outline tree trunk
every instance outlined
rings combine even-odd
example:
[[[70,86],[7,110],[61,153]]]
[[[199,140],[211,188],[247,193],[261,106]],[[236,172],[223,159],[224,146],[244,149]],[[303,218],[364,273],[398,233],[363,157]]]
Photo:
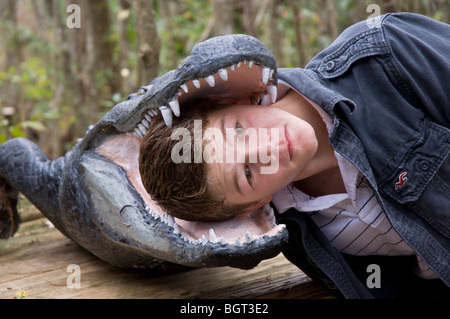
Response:
[[[119,32],[119,42],[120,56],[118,64],[119,64],[120,71],[121,95],[126,97],[130,92],[131,88],[130,73],[131,73],[128,66],[128,47],[126,27],[126,20],[129,19],[131,6],[128,0],[119,0],[119,12],[117,20],[118,20]]]
[[[242,11],[241,15],[241,23],[244,33],[253,36],[257,36],[257,28],[256,19],[258,12],[258,7],[264,9],[266,1],[259,1],[264,3],[262,6],[259,2],[256,6],[253,0],[240,0],[237,5],[238,5]]]
[[[5,58],[2,70],[6,71],[11,68],[13,68],[18,72],[23,59],[23,45],[19,39],[19,35],[17,17],[17,4],[16,0],[8,0],[2,4],[1,17],[5,26],[7,38],[4,40],[5,44],[4,48],[5,54]],[[21,86],[7,83],[0,88],[0,92],[4,92],[0,98],[0,106],[6,106],[13,107],[15,111],[9,118],[10,122],[9,125],[13,125],[18,122],[25,121],[27,113],[23,101],[23,90]]]
[[[75,130],[74,134],[77,136],[83,136],[88,125],[92,124],[97,111],[97,106],[91,92],[92,84],[91,71],[93,62],[90,59],[87,48],[90,41],[90,36],[88,18],[88,11],[87,0],[66,0],[66,5],[73,4],[79,5],[81,9],[81,28],[66,29],[69,38],[70,54],[72,78],[75,84],[71,87],[74,92],[73,109],[77,120],[75,123]]]
[[[299,66],[303,68],[306,64],[303,46],[302,31],[302,26],[301,22],[300,9],[302,5],[301,1],[289,0],[290,5],[293,13],[293,20],[295,31],[297,48],[297,52],[299,59]]]
[[[214,18],[213,36],[217,36],[229,34],[233,33],[234,28],[233,27],[233,19],[234,1],[228,0],[213,0],[212,2],[213,10],[212,14]]]
[[[269,8],[269,18],[268,29],[270,48],[276,59],[278,66],[284,66],[284,60],[280,43],[280,39],[283,38],[277,26],[277,22],[279,18],[278,10],[279,0],[271,0]]]
[[[136,0],[136,11],[138,15],[138,45],[139,69],[138,71],[139,85],[148,85],[158,74],[160,46],[160,40],[157,32],[153,5],[153,1],[143,0]]]

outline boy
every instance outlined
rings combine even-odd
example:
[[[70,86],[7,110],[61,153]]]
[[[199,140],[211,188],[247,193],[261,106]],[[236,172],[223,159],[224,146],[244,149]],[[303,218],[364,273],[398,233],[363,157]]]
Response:
[[[450,285],[450,157],[450,88],[448,82],[450,71],[450,26],[413,13],[382,16],[380,28],[362,22],[345,30],[331,46],[312,59],[305,69],[278,69],[279,87],[277,101],[272,105],[262,100],[263,106],[235,105],[215,109],[200,106],[183,111],[183,116],[174,123],[175,127],[185,126],[195,134],[193,120],[200,119],[204,126],[202,132],[211,127],[216,134],[202,145],[192,146],[205,150],[215,159],[240,152],[225,131],[234,130],[233,142],[242,138],[250,140],[263,129],[271,129],[269,134],[263,134],[240,155],[246,160],[224,161],[210,161],[206,163],[176,163],[168,159],[177,140],[171,140],[171,131],[161,121],[153,123],[141,146],[140,169],[144,186],[161,206],[180,218],[206,221],[225,219],[237,213],[246,213],[268,202],[278,211],[278,221],[287,225],[291,237],[283,253],[310,276],[331,288],[337,287],[345,297],[404,297],[434,291],[440,294]],[[367,271],[372,264],[380,267],[384,285],[369,282]],[[278,169],[272,174],[262,174],[262,168],[276,162]],[[167,188],[161,188],[158,183],[162,178],[172,181]],[[158,160],[149,156],[165,149]],[[261,161],[260,154],[266,154],[271,161]],[[248,160],[256,153],[256,161]]]

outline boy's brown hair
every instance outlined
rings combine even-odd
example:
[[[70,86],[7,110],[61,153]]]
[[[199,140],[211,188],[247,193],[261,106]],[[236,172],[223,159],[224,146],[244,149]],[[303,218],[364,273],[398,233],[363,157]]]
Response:
[[[194,152],[203,152],[203,146],[193,142],[203,136],[204,131],[208,124],[207,116],[213,109],[209,107],[190,107],[182,110],[182,115],[173,119],[172,128],[167,127],[160,115],[152,118],[149,130],[140,144],[139,168],[143,184],[146,190],[162,209],[174,216],[182,219],[194,221],[216,221],[225,220],[241,213],[253,203],[238,205],[225,205],[225,199],[213,193],[207,179],[208,164],[203,160],[199,163],[194,162]],[[176,144],[181,142],[177,139],[172,140],[172,132],[178,128],[186,128],[190,133],[190,161],[175,163],[172,158],[172,150]],[[194,129],[194,120],[202,120],[202,131],[197,133]],[[194,134],[203,134],[199,137],[195,138]],[[202,148],[195,151],[195,147]]]

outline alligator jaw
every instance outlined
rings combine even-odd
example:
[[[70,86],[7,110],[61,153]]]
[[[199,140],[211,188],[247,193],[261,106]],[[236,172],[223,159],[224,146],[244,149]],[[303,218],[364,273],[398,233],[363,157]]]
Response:
[[[206,99],[216,104],[259,104],[267,95],[274,104],[277,97],[276,77],[274,77],[275,71],[268,66],[263,65],[259,62],[243,60],[241,62],[220,68],[217,73],[208,75],[203,78],[196,78],[190,79],[180,85],[173,96],[168,97],[165,105],[161,105],[157,108],[150,108],[143,116],[141,122],[137,124],[129,134],[134,137],[142,139],[148,130],[151,119],[156,115],[161,114],[167,126],[172,127],[172,115],[179,116],[184,105],[188,103],[194,103],[198,100]]]
[[[235,256],[257,253],[265,250],[270,251],[269,247],[278,245],[286,239],[285,225],[276,225],[273,209],[268,205],[256,210],[250,214],[236,217],[227,221],[217,222],[193,222],[175,218],[165,212],[152,200],[142,184],[138,168],[138,153],[140,140],[126,135],[117,135],[108,138],[96,149],[96,153],[107,159],[123,169],[126,173],[128,186],[120,188],[126,189],[132,187],[139,193],[143,202],[142,206],[145,211],[139,213],[146,215],[152,222],[154,230],[157,226],[166,229],[163,235],[159,235],[161,241],[168,240],[183,247],[184,252],[183,259],[190,254],[202,256],[197,252],[203,250],[207,244],[209,250],[213,250],[209,255],[214,256],[214,250],[223,251]],[[189,262],[185,260],[178,260],[175,262],[192,266],[198,266],[199,261],[189,257]],[[229,265],[233,258],[229,257],[229,260],[223,259],[224,265]],[[122,204],[123,207],[117,207],[112,211],[122,211],[126,204]],[[92,180],[106,179],[95,175]],[[219,265],[216,260],[207,266]],[[132,230],[129,224],[124,230]],[[95,165],[85,165],[91,169]],[[110,165],[106,163],[101,166]]]
[[[90,131],[77,148],[80,153],[87,152],[82,157],[83,173],[88,183],[96,217],[96,226],[116,245],[129,245],[143,255],[170,262],[196,267],[230,266],[247,269],[256,266],[261,260],[274,257],[281,251],[281,247],[288,237],[285,225],[276,225],[272,210],[266,206],[247,215],[220,222],[209,223],[180,220],[166,213],[152,201],[142,184],[138,168],[139,146],[153,117],[160,112],[167,124],[171,125],[172,116],[183,116],[183,108],[192,105],[198,100],[206,98],[212,105],[226,103],[258,104],[262,98],[273,102],[277,95],[276,86],[277,82],[275,58],[256,38],[243,35],[231,35],[211,39],[197,45],[177,69],[166,73],[136,95],[117,105]],[[126,265],[123,257],[108,253],[100,247],[95,251],[99,257],[113,264]],[[96,246],[95,242],[88,241],[83,246]],[[96,155],[87,150],[93,150]]]

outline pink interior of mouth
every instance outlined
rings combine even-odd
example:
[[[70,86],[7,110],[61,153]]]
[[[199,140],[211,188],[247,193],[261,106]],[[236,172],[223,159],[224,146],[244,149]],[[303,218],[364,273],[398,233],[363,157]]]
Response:
[[[179,228],[180,232],[183,236],[197,240],[204,235],[208,240],[210,236],[210,229],[213,229],[215,234],[218,238],[222,237],[229,243],[234,243],[237,238],[240,242],[245,241],[247,232],[256,238],[266,235],[273,236],[280,230],[274,222],[273,217],[262,209],[258,209],[248,215],[238,216],[232,219],[221,222],[193,222],[175,218],[175,221]],[[138,192],[148,207],[161,217],[166,213],[154,202],[146,191],[142,183],[139,171],[139,163],[138,165],[140,140],[134,137],[126,135],[116,135],[107,138],[95,151],[101,155],[120,166],[126,171],[129,180],[133,186]]]

